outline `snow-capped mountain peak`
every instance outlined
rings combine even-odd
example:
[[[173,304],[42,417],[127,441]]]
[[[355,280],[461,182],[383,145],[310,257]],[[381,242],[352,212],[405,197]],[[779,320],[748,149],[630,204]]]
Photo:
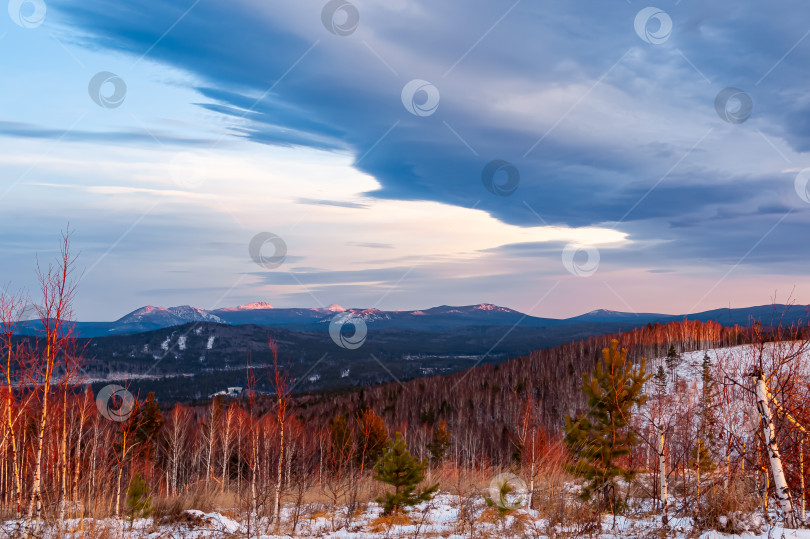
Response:
[[[624,313],[618,313],[620,312],[604,309],[596,309],[585,314],[588,315],[605,315],[605,316],[609,315],[626,314]]]
[[[473,310],[491,311],[506,312],[512,312],[512,310],[507,308],[488,303],[483,303],[478,305],[472,306]]]
[[[222,322],[222,320],[217,316],[205,310],[187,305],[172,307],[167,309],[171,314],[185,321],[201,321]]]
[[[160,326],[177,325],[184,323],[196,321],[207,321],[211,322],[224,323],[221,318],[204,310],[186,305],[166,308],[153,306],[149,305],[135,310],[118,320],[119,323],[128,324],[141,324],[146,323]]]

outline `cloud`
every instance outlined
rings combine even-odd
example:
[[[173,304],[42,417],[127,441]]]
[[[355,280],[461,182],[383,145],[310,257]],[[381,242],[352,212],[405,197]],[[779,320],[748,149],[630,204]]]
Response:
[[[299,204],[312,205],[321,205],[355,209],[363,209],[369,206],[365,204],[345,201],[321,200],[306,198],[300,198],[295,201]]]
[[[0,136],[4,136],[22,138],[62,140],[72,142],[85,142],[101,144],[117,144],[126,143],[131,144],[144,143],[153,144],[156,138],[160,139],[161,144],[167,145],[190,146],[197,146],[210,145],[212,141],[198,138],[177,136],[173,134],[160,132],[150,133],[142,131],[94,131],[80,130],[69,128],[59,129],[43,127],[27,123],[4,121],[0,121]]]

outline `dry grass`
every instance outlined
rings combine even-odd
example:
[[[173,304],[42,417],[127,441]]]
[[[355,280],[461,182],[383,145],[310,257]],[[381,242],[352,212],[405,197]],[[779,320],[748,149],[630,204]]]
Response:
[[[383,515],[377,518],[369,524],[368,532],[379,533],[387,531],[393,526],[397,525],[402,526],[414,524],[413,522],[406,514],[400,513],[396,513],[389,515]]]
[[[750,521],[749,516],[761,509],[761,498],[754,493],[753,485],[749,482],[735,477],[727,487],[720,481],[707,488],[701,497],[701,504],[699,516],[696,520],[696,528],[701,529],[713,529],[727,533],[738,534],[749,530],[747,525]]]
[[[185,523],[189,521],[189,515],[185,513],[187,510],[194,509],[206,512],[218,512],[230,518],[237,518],[238,514],[236,508],[238,501],[235,495],[231,493],[221,493],[202,490],[176,496],[165,496],[154,498],[152,505],[153,510],[152,516],[156,525],[177,523],[181,522]]]

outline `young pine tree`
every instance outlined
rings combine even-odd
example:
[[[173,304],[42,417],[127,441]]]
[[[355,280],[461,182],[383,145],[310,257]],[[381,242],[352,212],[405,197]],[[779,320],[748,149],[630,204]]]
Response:
[[[435,467],[443,462],[447,451],[451,444],[450,432],[445,421],[440,421],[439,426],[434,428],[431,441],[427,444],[427,448],[431,455],[431,462]]]
[[[374,479],[393,486],[395,490],[394,494],[386,493],[384,498],[378,498],[376,502],[384,504],[384,514],[396,513],[407,507],[416,505],[424,501],[429,501],[438,489],[438,483],[417,492],[417,486],[424,480],[427,463],[420,460],[410,455],[405,442],[400,433],[398,432],[395,439],[389,442],[388,449],[376,466]]]
[[[692,453],[692,465],[699,468],[702,473],[707,473],[713,471],[715,467],[712,454],[712,450],[715,444],[714,431],[717,422],[715,413],[716,401],[715,381],[711,369],[711,359],[706,352],[702,362],[702,389],[700,399],[700,407],[699,411],[700,417],[698,437],[698,441]]]
[[[643,405],[647,398],[642,392],[644,384],[648,378],[645,371],[646,360],[642,359],[637,369],[627,358],[626,349],[619,350],[617,340],[613,340],[609,349],[603,349],[603,358],[592,374],[584,374],[583,390],[588,400],[586,413],[574,419],[566,416],[565,443],[578,459],[570,470],[587,481],[580,496],[587,501],[597,494],[599,510],[608,507],[613,514],[622,507],[618,506],[615,488],[615,478],[621,477],[627,480],[633,478],[634,472],[621,466],[620,461],[639,441],[635,432],[628,428],[632,413],[632,407]]]
[[[141,405],[137,402],[130,419],[134,428],[134,441],[142,453],[147,459],[152,460],[157,446],[158,435],[165,424],[165,420],[160,411],[154,392],[149,392],[146,401]]]
[[[130,521],[130,527],[132,527],[135,518],[148,517],[152,511],[152,498],[148,492],[148,487],[145,482],[141,477],[140,473],[136,473],[132,479],[127,490],[126,497],[126,513],[129,517]]]
[[[671,344],[669,349],[665,360],[667,368],[669,369],[674,380],[676,378],[675,373],[676,369],[681,365],[682,359],[681,355],[675,350],[674,344]]]
[[[656,373],[654,377],[654,382],[656,386],[657,391],[661,394],[665,394],[667,386],[667,377],[666,372],[663,365],[659,365]]]

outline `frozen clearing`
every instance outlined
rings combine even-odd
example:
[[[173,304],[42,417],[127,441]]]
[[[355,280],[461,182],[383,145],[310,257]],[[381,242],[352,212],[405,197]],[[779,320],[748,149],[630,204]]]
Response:
[[[61,529],[50,529],[38,536],[56,539],[69,534],[76,537],[97,537],[102,531],[118,537],[137,538],[179,538],[246,537],[261,539],[272,539],[285,537],[311,537],[356,539],[374,537],[437,537],[458,539],[471,537],[496,538],[537,538],[558,537],[589,537],[606,539],[657,536],[661,530],[656,517],[640,518],[617,517],[615,523],[610,515],[602,517],[602,532],[587,528],[587,524],[556,525],[550,530],[548,521],[538,517],[538,512],[520,509],[501,519],[480,500],[475,502],[471,515],[462,515],[462,508],[468,501],[451,494],[440,494],[432,502],[419,505],[410,511],[406,522],[389,525],[389,521],[381,518],[381,508],[375,503],[368,504],[363,511],[351,519],[347,519],[345,509],[336,515],[321,505],[305,506],[300,513],[296,531],[292,534],[293,508],[287,505],[282,512],[282,532],[274,535],[272,522],[260,518],[257,534],[255,521],[248,527],[244,519],[237,520],[216,512],[206,513],[194,510],[185,511],[180,522],[169,524],[156,524],[150,519],[137,519],[132,527],[120,519],[86,520],[72,519],[65,520]],[[714,531],[695,532],[690,519],[674,519],[665,537],[676,538],[698,537],[704,539],[737,538],[756,539],[763,538],[810,539],[810,530],[786,530],[761,524],[759,529],[738,536]],[[1,533],[14,534],[17,522],[9,521],[2,524]],[[762,521],[754,516],[750,522]]]

